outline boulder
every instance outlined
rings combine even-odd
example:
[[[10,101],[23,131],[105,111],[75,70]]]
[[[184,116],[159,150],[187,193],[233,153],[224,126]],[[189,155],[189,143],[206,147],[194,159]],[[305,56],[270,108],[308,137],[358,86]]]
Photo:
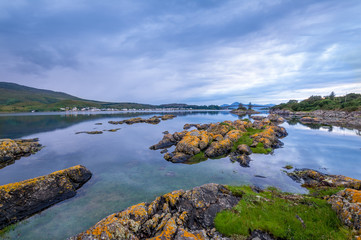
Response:
[[[220,239],[220,234],[215,231],[213,221],[217,213],[220,211],[231,208],[237,204],[240,198],[232,195],[230,191],[222,185],[210,183],[187,191],[182,190],[174,191],[159,197],[150,203],[141,203],[130,207],[120,212],[111,215],[105,218],[87,230],[75,236],[70,238],[71,240],[100,239],[203,239]]]
[[[336,194],[331,196],[328,200],[332,207],[337,213],[342,222],[346,225],[354,229],[361,235],[361,191],[348,188]]]
[[[72,197],[76,195],[76,190],[80,188],[85,183],[90,179],[92,175],[90,171],[83,166],[79,165],[55,172],[48,175],[15,183],[0,186],[0,228],[3,228],[9,225],[26,218],[34,214],[59,202]]]
[[[243,154],[250,155],[252,152],[251,148],[247,145],[246,144],[242,144],[237,146],[237,151],[241,154]]]
[[[23,156],[27,156],[41,150],[41,144],[39,144],[38,140],[40,139],[37,138],[33,139],[20,139],[16,140],[8,139],[0,139],[0,163],[4,163],[9,161],[13,161],[22,157]]]

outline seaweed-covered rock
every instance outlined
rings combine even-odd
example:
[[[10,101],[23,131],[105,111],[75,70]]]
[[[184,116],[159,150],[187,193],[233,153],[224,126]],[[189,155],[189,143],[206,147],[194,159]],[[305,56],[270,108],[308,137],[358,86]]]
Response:
[[[71,238],[72,240],[93,239],[193,239],[222,239],[219,233],[215,232],[213,221],[217,213],[225,209],[230,209],[238,203],[239,197],[233,196],[230,191],[223,186],[218,184],[208,184],[186,191],[180,190],[169,193],[157,198],[152,203],[141,203],[130,207],[123,211],[111,215],[105,218],[89,229]]]
[[[83,166],[79,165],[73,167],[55,172],[48,175],[15,183],[0,186],[0,228],[4,228],[6,226],[28,217],[46,208],[59,202],[72,197],[76,195],[76,190],[80,188],[85,183],[90,179],[92,175],[90,171]]]
[[[167,114],[162,116],[161,117],[162,120],[167,120],[172,119],[176,117],[175,115]]]
[[[34,139],[20,139],[16,140],[8,139],[0,139],[0,163],[4,163],[9,161],[13,161],[22,157],[23,156],[27,156],[34,153],[38,151],[42,148],[38,141],[40,139],[36,138]]]

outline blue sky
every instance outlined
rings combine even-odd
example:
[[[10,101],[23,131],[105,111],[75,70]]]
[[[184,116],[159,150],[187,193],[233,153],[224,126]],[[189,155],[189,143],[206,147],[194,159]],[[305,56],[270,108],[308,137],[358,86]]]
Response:
[[[311,95],[328,95],[332,90],[338,95],[353,92],[361,93],[361,0],[332,1],[254,0],[250,1],[204,0],[109,0],[105,1],[85,0],[48,1],[44,0],[0,0],[0,81],[13,82],[29,86],[66,92],[81,97],[95,100],[151,103],[155,104],[176,102],[202,104],[219,104],[235,102],[274,103],[284,102],[290,99],[304,99]]]

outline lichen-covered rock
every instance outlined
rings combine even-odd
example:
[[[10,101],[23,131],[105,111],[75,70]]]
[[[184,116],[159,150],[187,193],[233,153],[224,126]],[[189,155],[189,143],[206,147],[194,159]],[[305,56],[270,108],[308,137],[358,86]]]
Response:
[[[310,117],[306,116],[308,117],[302,117],[300,120],[301,123],[308,124],[318,124],[322,121],[318,118],[314,117]]]
[[[157,198],[152,203],[141,203],[125,210],[111,215],[97,223],[96,225],[76,236],[69,238],[73,240],[92,239],[178,239],[222,239],[219,233],[215,232],[213,221],[216,214],[220,211],[231,208],[238,203],[239,197],[233,196],[230,191],[223,186],[218,184],[208,184],[186,191],[180,190],[169,193]]]
[[[361,234],[361,191],[348,188],[336,194],[331,196],[328,200],[332,207],[337,213],[342,222],[346,225],[356,230],[358,234]]]
[[[54,172],[48,175],[15,183],[0,186],[0,229],[6,226],[21,220],[34,214],[46,208],[59,202],[72,197],[76,195],[76,190],[78,189],[91,178],[91,172],[83,166],[79,165],[67,169]]]
[[[119,121],[108,121],[108,123],[113,124],[125,124],[123,123],[130,125],[138,123],[139,123],[157,124],[161,122],[161,120],[165,120],[172,119],[176,117],[175,115],[165,114],[167,115],[159,116],[154,116],[147,119],[144,119],[140,117],[133,118]]]
[[[190,131],[177,132],[173,134],[166,134],[160,142],[150,147],[153,150],[165,148],[176,145],[175,150],[171,153],[164,154],[164,158],[168,161],[176,163],[190,163],[199,162],[208,158],[215,158],[232,153],[233,161],[239,161],[242,166],[248,166],[250,158],[242,155],[249,155],[252,153],[249,147],[237,150],[237,146],[246,143],[251,146],[259,148],[263,146],[269,152],[269,148],[277,148],[283,144],[278,139],[287,135],[286,130],[282,127],[277,126],[268,119],[263,117],[262,120],[253,122],[240,120],[232,121],[227,121],[202,125],[198,124],[185,124],[183,129],[189,129],[192,127],[198,128]],[[251,136],[251,132],[260,132]],[[259,143],[264,144],[259,146]]]
[[[162,116],[161,117],[162,120],[167,120],[172,119],[176,117],[175,115],[167,114]]]
[[[27,156],[34,153],[38,151],[42,148],[38,141],[40,140],[36,138],[34,139],[20,139],[16,140],[8,139],[0,139],[0,163],[4,163],[9,161],[13,161],[22,157],[23,156]]]
[[[251,148],[247,145],[246,144],[242,144],[238,146],[237,147],[237,151],[241,154],[243,154],[250,155],[252,152]]]
[[[314,170],[308,169],[297,169],[293,172],[287,173],[292,179],[298,182],[303,182],[302,186],[311,188],[320,187],[343,187],[350,188],[358,190],[361,190],[361,180],[354,179],[349,177],[347,177],[340,175],[330,175],[319,172]]]

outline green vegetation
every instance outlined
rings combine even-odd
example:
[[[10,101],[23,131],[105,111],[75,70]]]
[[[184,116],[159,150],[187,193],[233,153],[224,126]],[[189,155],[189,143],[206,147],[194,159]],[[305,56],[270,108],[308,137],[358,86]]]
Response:
[[[207,160],[207,156],[206,158],[204,151],[202,151],[200,152],[189,159],[186,163],[189,164],[194,164]]]
[[[257,147],[251,147],[252,152],[255,153],[263,154],[267,154],[271,152],[272,152],[272,148],[264,148],[264,144],[260,142],[255,146]]]
[[[247,132],[246,132],[235,142],[234,143],[232,147],[232,152],[236,151],[237,147],[242,144],[247,144],[245,145],[251,146],[253,142],[253,140],[250,136],[255,135],[253,134],[259,133],[263,131],[262,129],[248,128],[247,127]],[[272,152],[272,148],[264,148],[264,147],[263,143],[258,143],[256,147],[251,147],[252,153],[267,154],[271,152]]]
[[[299,102],[296,100],[291,100],[286,103],[282,103],[271,108],[273,109],[285,109],[295,111],[303,111],[326,110],[337,110],[352,111],[361,110],[361,94],[350,93],[344,96],[336,97],[333,92],[328,96],[323,97],[319,96],[312,96],[304,100]]]
[[[293,166],[288,164],[289,165],[284,166],[283,168],[287,169],[288,170],[293,169]]]
[[[233,209],[224,211],[218,213],[215,219],[215,226],[218,231],[227,236],[231,236],[235,238],[241,238],[241,236],[248,236],[250,231],[257,230],[261,230],[270,233],[276,238],[289,239],[351,239],[352,235],[351,230],[343,226],[336,214],[326,200],[308,195],[293,195],[286,193],[282,193],[274,188],[268,189],[259,193],[254,192],[249,186],[243,186],[239,187],[229,186],[228,188],[236,195],[241,197],[240,201]]]

